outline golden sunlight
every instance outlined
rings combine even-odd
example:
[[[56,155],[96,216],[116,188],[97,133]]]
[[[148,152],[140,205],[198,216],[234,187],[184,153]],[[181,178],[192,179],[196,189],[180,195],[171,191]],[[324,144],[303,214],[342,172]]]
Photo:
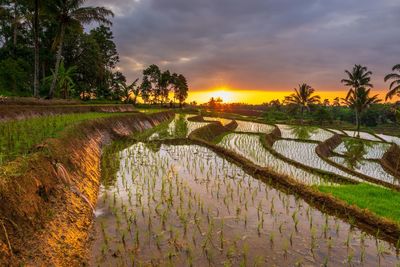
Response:
[[[278,99],[282,101],[286,95],[287,96],[293,93],[292,91],[276,91],[254,90],[230,90],[227,88],[219,88],[214,90],[196,91],[190,91],[187,101],[188,103],[194,101],[200,104],[205,103],[209,101],[211,97],[217,98],[220,97],[223,101],[223,103],[241,103],[256,104],[260,104],[268,102],[272,100]],[[320,95],[322,100],[326,98],[332,101],[336,97],[342,98],[346,96],[347,91],[318,91],[317,94]],[[378,90],[374,92],[380,96],[378,97],[384,98],[386,91],[382,90]]]

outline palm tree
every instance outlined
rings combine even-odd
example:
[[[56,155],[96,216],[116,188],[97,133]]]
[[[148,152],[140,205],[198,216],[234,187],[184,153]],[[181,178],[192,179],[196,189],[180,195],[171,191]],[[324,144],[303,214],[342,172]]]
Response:
[[[48,12],[59,22],[59,31],[54,43],[58,47],[56,57],[56,61],[52,83],[49,92],[48,98],[52,98],[54,94],[54,90],[56,86],[61,58],[65,32],[67,28],[82,28],[82,24],[87,24],[93,22],[97,22],[110,25],[113,23],[106,17],[113,16],[112,11],[103,7],[81,7],[86,0],[55,0],[50,2],[47,6]]]
[[[301,110],[301,115],[302,121],[303,123],[303,118],[304,110],[310,110],[310,105],[319,103],[320,101],[320,96],[316,95],[312,96],[315,91],[311,86],[305,83],[302,84],[297,87],[299,88],[294,88],[295,92],[291,95],[285,98],[285,102],[289,104],[294,104],[300,106]]]
[[[39,0],[34,0],[34,51],[34,92],[33,90],[34,97],[39,97],[39,48],[40,50],[39,43]]]
[[[394,72],[396,71],[400,72],[400,64],[396,64],[392,69],[393,73],[386,75],[384,79],[385,82],[391,80],[391,83],[389,87],[389,92],[386,94],[385,101],[392,98],[394,95],[400,96],[400,74]]]
[[[342,78],[341,83],[343,83],[351,88],[356,90],[361,87],[366,88],[371,88],[374,86],[370,83],[372,72],[368,71],[367,67],[360,65],[356,64],[353,68],[351,72],[345,69],[345,73],[348,75],[348,79],[343,79]]]
[[[372,73],[371,71],[368,71],[367,67],[359,65],[355,65],[351,72],[345,69],[345,73],[348,75],[348,79],[343,79],[340,81],[350,88],[346,98],[342,99],[346,105],[355,111],[357,130],[359,133],[360,129],[360,117],[363,111],[369,108],[371,104],[380,102],[377,95],[370,97],[370,91],[373,86],[370,82]]]
[[[331,104],[335,107],[339,107],[340,105],[340,98],[339,97],[335,97],[333,101],[333,104]]]
[[[363,112],[364,111],[369,108],[372,104],[378,103],[382,100],[378,99],[378,95],[370,96],[370,90],[372,89],[366,89],[363,87],[361,87],[356,90],[357,89],[350,89],[350,90],[347,96],[343,100],[345,104],[355,111],[357,130],[358,134],[360,130],[360,118]]]

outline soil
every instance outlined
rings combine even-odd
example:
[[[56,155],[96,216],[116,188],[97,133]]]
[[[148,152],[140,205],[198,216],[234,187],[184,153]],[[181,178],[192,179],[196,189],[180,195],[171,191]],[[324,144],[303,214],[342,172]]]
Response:
[[[135,108],[131,105],[15,105],[7,104],[9,105],[0,104],[0,122],[4,121],[15,120],[20,120],[34,117],[55,115],[60,114],[75,113],[98,112],[135,112]]]
[[[22,264],[30,266],[74,266],[81,265],[87,257],[87,244],[89,240],[89,229],[93,220],[93,208],[96,202],[99,188],[101,148],[115,139],[128,137],[134,132],[150,128],[175,116],[170,112],[162,112],[149,115],[133,114],[84,122],[72,129],[66,131],[61,138],[47,141],[38,147],[38,151],[25,158],[20,158],[1,167],[0,172],[0,223],[5,226],[4,230],[0,229],[0,262],[4,265],[18,266]]]

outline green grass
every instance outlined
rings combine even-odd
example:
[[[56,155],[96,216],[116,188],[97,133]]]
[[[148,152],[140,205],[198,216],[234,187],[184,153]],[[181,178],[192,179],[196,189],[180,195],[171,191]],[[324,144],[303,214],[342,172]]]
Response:
[[[318,188],[321,192],[330,193],[335,197],[345,201],[346,203],[357,206],[363,209],[367,209],[379,216],[390,219],[399,223],[400,221],[400,193],[392,190],[372,185],[362,183],[357,185],[326,186],[319,186]]]
[[[78,123],[87,120],[110,117],[113,116],[121,115],[121,113],[82,113],[78,114],[67,114],[51,116],[46,116],[22,120],[11,121],[0,123],[0,165],[1,165],[16,158],[30,153],[30,152],[35,145],[39,144],[48,138],[53,138],[58,137],[59,133],[63,131],[67,127]]]

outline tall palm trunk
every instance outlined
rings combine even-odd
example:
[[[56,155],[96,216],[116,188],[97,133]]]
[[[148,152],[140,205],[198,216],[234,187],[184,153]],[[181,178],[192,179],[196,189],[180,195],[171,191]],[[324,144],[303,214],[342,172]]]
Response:
[[[14,54],[16,49],[17,43],[18,28],[18,24],[17,7],[17,1],[14,1],[14,11],[13,28],[13,42]]]
[[[355,110],[356,122],[358,137],[360,134],[360,115],[358,110],[357,109]]]
[[[58,77],[59,68],[61,60],[62,53],[63,41],[65,33],[65,26],[63,22],[61,25],[60,35],[59,44],[57,52],[56,59],[55,71],[54,71],[52,83],[49,92],[48,97],[49,99],[53,98],[56,85]]]
[[[39,8],[39,0],[35,0],[34,21],[34,61],[35,59],[34,67],[34,91],[33,93],[34,97],[39,97],[39,46],[39,32],[38,34],[39,28],[39,14],[38,16]]]

